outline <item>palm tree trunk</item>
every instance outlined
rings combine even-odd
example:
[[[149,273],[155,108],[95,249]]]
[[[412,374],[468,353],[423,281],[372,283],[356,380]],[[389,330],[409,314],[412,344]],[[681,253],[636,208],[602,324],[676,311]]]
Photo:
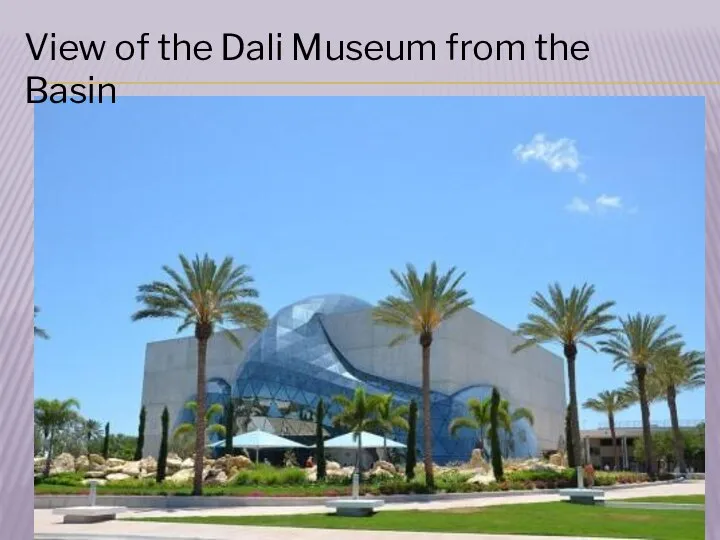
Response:
[[[52,452],[54,441],[54,430],[50,431],[49,441],[47,449],[47,454],[46,461],[43,473],[43,477],[48,477],[50,474],[51,465],[52,461]]]
[[[421,337],[422,355],[422,387],[423,409],[423,428],[424,464],[426,483],[427,488],[431,490],[434,489],[434,477],[432,453],[432,433],[430,403],[430,352],[432,336],[423,340]]]
[[[571,344],[564,347],[564,354],[566,358],[568,371],[569,400],[571,432],[574,460],[576,466],[581,466],[582,462],[582,458],[580,434],[576,382],[576,377],[575,366],[577,351],[575,344]]]
[[[609,426],[612,440],[613,444],[614,458],[614,466],[615,470],[619,470],[619,458],[620,460],[618,442],[616,435],[614,418],[614,414],[611,412],[608,413]]]
[[[679,424],[676,399],[677,397],[675,388],[671,386],[667,388],[667,401],[670,413],[671,422],[673,433],[676,461],[678,467],[681,474],[685,474],[687,469],[684,457],[684,444]]]
[[[389,461],[388,457],[387,448],[387,437],[384,433],[383,438],[383,458],[387,461]]]
[[[642,427],[645,459],[646,465],[646,472],[652,480],[655,476],[655,467],[652,443],[652,437],[650,423],[650,413],[646,387],[646,368],[640,367],[635,370],[638,383],[639,396],[640,400]]]
[[[197,496],[202,495],[203,483],[205,440],[206,383],[206,359],[208,338],[203,337],[199,337],[197,347],[198,351],[197,368],[197,394],[196,401],[197,405],[195,423],[195,455],[194,468],[193,495]]]

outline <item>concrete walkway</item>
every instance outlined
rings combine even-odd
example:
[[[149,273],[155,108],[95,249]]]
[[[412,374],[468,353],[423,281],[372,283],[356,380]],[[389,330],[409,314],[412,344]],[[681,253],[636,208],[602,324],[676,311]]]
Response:
[[[37,540],[166,540],[234,540],[238,538],[251,538],[261,540],[283,540],[291,536],[293,540],[353,540],[370,537],[380,540],[413,538],[417,540],[444,539],[458,540],[458,534],[390,532],[277,528],[166,523],[129,522],[117,521],[86,525],[62,524],[60,516],[53,516],[51,510],[35,510],[35,532]],[[281,515],[324,513],[328,511],[324,506],[306,506],[302,507],[242,507],[211,509],[181,510],[135,510],[127,512],[119,517],[161,517]],[[424,509],[433,510],[559,501],[560,497],[554,494],[510,496],[492,498],[488,497],[448,501],[438,501],[422,503],[400,503],[387,505],[381,511]],[[678,484],[638,487],[608,491],[605,496],[609,500],[625,500],[634,498],[676,495],[700,495],[705,493],[705,481],[693,481]],[[463,540],[531,540],[563,540],[559,537],[533,537],[518,535],[484,535],[462,534]]]

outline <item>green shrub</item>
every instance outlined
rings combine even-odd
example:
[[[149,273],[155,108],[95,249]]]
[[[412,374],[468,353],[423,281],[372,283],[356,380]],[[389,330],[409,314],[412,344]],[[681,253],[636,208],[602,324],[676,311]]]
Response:
[[[263,464],[258,464],[254,468],[241,470],[235,478],[234,485],[250,485],[265,486],[288,485],[302,485],[308,483],[306,472],[302,469],[293,467],[287,468],[277,468]]]
[[[36,477],[34,483],[37,485],[70,486],[83,486],[84,473],[68,473],[61,473],[44,478],[45,477]]]

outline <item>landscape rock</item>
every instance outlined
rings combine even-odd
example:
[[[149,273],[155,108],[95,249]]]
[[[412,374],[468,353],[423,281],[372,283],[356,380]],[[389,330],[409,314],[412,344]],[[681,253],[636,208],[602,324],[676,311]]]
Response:
[[[192,458],[188,458],[181,462],[181,469],[193,469],[194,467],[194,461]]]
[[[469,464],[468,463],[469,468],[476,469],[485,469],[489,467],[488,464],[484,458],[481,450],[476,448],[472,450],[471,457]]]
[[[486,485],[491,483],[495,481],[495,477],[491,474],[487,474],[482,472],[473,476],[469,479],[467,481],[468,484],[481,484]]]
[[[101,455],[95,454],[90,454],[89,459],[89,460],[91,464],[100,465],[100,466],[105,465],[105,460]]]
[[[128,475],[134,477],[140,477],[140,461],[130,461],[125,463],[120,472]]]
[[[185,468],[175,473],[166,479],[166,482],[177,484],[181,484],[188,483],[192,481],[194,476],[194,470]]]
[[[104,478],[109,482],[119,482],[130,479],[132,477],[128,475],[123,473],[111,473],[113,474],[109,474]]]
[[[378,466],[373,469],[373,470],[369,472],[368,476],[372,478],[379,477],[391,477],[395,475],[393,473],[388,471],[388,470]]]
[[[169,454],[166,463],[166,471],[171,474],[173,474],[178,471],[182,468],[182,460],[178,457],[173,457],[171,458]]]
[[[563,466],[563,458],[562,454],[558,453],[557,453],[550,455],[549,462],[551,465],[558,466]]]
[[[109,458],[105,461],[105,465],[109,468],[123,467],[125,465],[126,461],[121,459],[113,458]]]
[[[397,471],[396,467],[391,463],[383,460],[380,460],[375,463],[375,469],[379,468],[384,470],[394,475]]]
[[[44,469],[46,463],[46,459],[42,457],[35,457],[34,460],[34,472],[37,473],[41,473]]]
[[[205,480],[205,484],[210,486],[215,485],[223,485],[227,483],[228,479],[227,475],[224,471],[215,469],[211,469],[206,476]]]
[[[138,463],[141,473],[155,473],[157,470],[157,462],[154,457],[148,456],[139,461]]]
[[[75,472],[83,472],[89,470],[90,466],[90,462],[87,456],[81,454],[75,461]]]
[[[62,453],[53,459],[51,468],[52,472],[56,474],[63,473],[68,473],[75,472],[75,459],[71,454],[67,453]]]
[[[332,461],[327,461],[326,464],[326,471],[342,469],[339,463]]]
[[[87,471],[84,475],[86,479],[100,479],[105,478],[106,474],[104,471]]]

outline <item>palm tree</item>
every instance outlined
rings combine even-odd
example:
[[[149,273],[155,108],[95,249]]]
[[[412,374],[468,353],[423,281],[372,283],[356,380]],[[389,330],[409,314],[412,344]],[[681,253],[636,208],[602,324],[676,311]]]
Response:
[[[430,489],[434,488],[430,392],[430,360],[433,335],[440,325],[462,310],[471,306],[473,301],[464,289],[459,288],[465,273],[456,274],[456,268],[452,267],[449,271],[442,275],[438,273],[437,266],[434,261],[421,278],[413,265],[407,264],[404,275],[391,269],[391,275],[400,290],[400,296],[390,296],[380,301],[373,313],[373,318],[376,323],[400,329],[402,333],[392,340],[389,345],[393,346],[409,339],[411,335],[418,336],[422,352],[422,396],[424,463],[426,484]]]
[[[608,418],[610,432],[613,444],[614,456],[614,464],[615,470],[619,470],[620,466],[620,458],[618,442],[616,435],[615,424],[615,414],[630,407],[632,403],[628,396],[627,390],[623,389],[619,390],[603,391],[598,394],[596,398],[590,398],[583,403],[583,408],[596,412],[606,414]]]
[[[482,400],[475,398],[470,398],[467,402],[468,416],[455,418],[450,422],[449,429],[451,435],[455,436],[460,429],[470,429],[478,432],[478,441],[481,445],[483,456],[486,460],[488,458],[485,447],[487,429],[490,425],[490,411],[491,399],[489,396]]]
[[[333,402],[340,407],[340,412],[332,419],[333,425],[343,427],[351,431],[358,442],[355,470],[360,471],[362,444],[362,431],[370,431],[379,430],[380,426],[377,417],[377,413],[380,401],[379,396],[367,395],[365,391],[362,387],[356,387],[352,399],[342,395],[333,396]]]
[[[407,418],[409,412],[409,408],[406,404],[395,407],[393,401],[394,397],[392,393],[378,396],[376,416],[377,424],[378,429],[382,432],[383,438],[383,456],[388,460],[387,447],[387,436],[396,428],[406,431],[409,429]]]
[[[84,428],[86,439],[86,449],[89,459],[90,453],[90,445],[93,438],[99,436],[103,426],[101,422],[92,419],[88,419],[84,421]]]
[[[527,321],[520,324],[516,334],[525,338],[524,342],[513,349],[513,354],[536,345],[553,342],[561,343],[567,365],[569,393],[570,429],[572,440],[573,460],[576,465],[581,464],[579,417],[576,384],[576,375],[575,366],[579,344],[595,352],[591,339],[610,334],[612,330],[607,326],[616,318],[607,311],[614,306],[614,302],[610,301],[602,303],[593,307],[591,303],[595,290],[594,286],[586,284],[579,288],[574,286],[566,297],[560,285],[556,283],[548,287],[549,299],[537,291],[530,301],[541,312],[528,315]]]
[[[52,460],[52,454],[55,436],[60,431],[72,422],[78,419],[79,402],[73,398],[62,401],[56,399],[50,400],[40,398],[36,400],[34,404],[34,418],[36,423],[42,431],[44,436],[47,449],[46,461],[43,473],[45,477],[49,476]]]
[[[245,265],[235,266],[233,258],[227,256],[219,265],[206,254],[203,258],[198,255],[191,261],[183,255],[179,256],[182,274],[167,266],[163,266],[163,271],[170,278],[169,282],[156,281],[139,286],[137,299],[144,307],[132,315],[133,321],[151,318],[172,318],[181,320],[177,332],[193,327],[197,345],[197,426],[195,442],[195,452],[196,456],[194,474],[193,495],[202,495],[203,461],[205,439],[206,379],[207,345],[216,328],[228,323],[240,325],[259,331],[266,325],[267,316],[263,308],[254,302],[246,301],[258,297],[257,289],[252,288],[253,278],[247,273],[248,269]],[[222,331],[238,348],[242,345],[239,339],[228,330]]]
[[[677,394],[682,391],[702,387],[705,383],[705,360],[704,353],[697,351],[682,352],[681,348],[670,348],[655,359],[649,378],[653,382],[662,389],[669,408],[673,434],[676,462],[681,473],[686,473],[687,469],[684,457],[685,452],[683,439],[679,424],[677,408]]]
[[[645,457],[647,472],[650,477],[655,477],[655,464],[653,460],[653,454],[649,402],[646,384],[647,375],[653,364],[660,355],[666,353],[667,349],[682,346],[680,341],[681,335],[677,333],[674,326],[665,327],[665,317],[638,314],[619,319],[620,327],[609,340],[600,343],[602,351],[612,356],[614,361],[614,370],[622,367],[632,371],[637,381],[638,395],[640,403]]]
[[[225,426],[217,422],[213,422],[213,418],[223,414],[225,408],[220,404],[216,403],[209,406],[206,411],[204,421],[201,425],[205,428],[205,432],[202,456],[205,452],[205,447],[211,434],[215,433],[225,437],[226,431]],[[190,401],[185,404],[184,408],[192,412],[194,417],[193,421],[180,424],[175,430],[173,436],[180,437],[190,434],[196,434],[198,414],[197,416],[198,405],[196,401]],[[196,453],[196,460],[198,459]]]
[[[510,405],[508,400],[501,399],[500,405],[499,418],[501,425],[506,437],[506,458],[508,457],[514,445],[513,434],[513,425],[517,422],[523,419],[527,421],[532,426],[534,426],[534,414],[529,408],[521,407],[510,412]]]
[[[34,336],[45,340],[49,339],[49,334],[43,329],[36,326],[34,326]],[[34,316],[35,318],[40,311],[40,309],[38,306],[34,306]]]

